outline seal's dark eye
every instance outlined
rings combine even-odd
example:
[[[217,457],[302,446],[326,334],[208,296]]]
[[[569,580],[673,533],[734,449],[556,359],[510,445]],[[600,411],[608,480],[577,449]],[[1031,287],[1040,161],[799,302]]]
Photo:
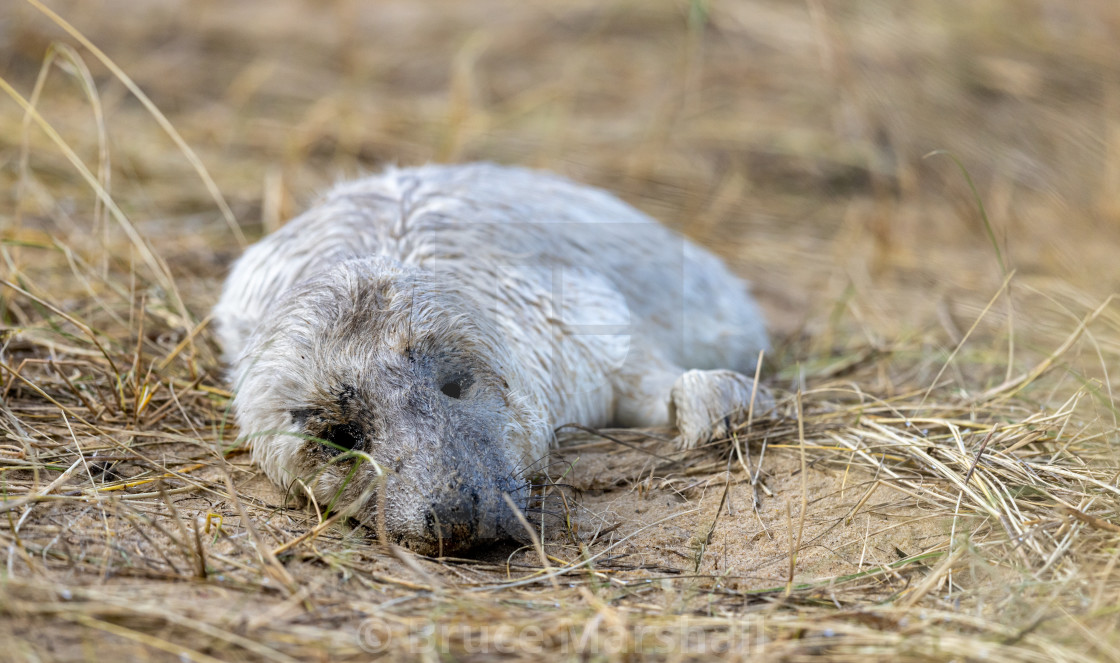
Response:
[[[458,381],[452,381],[445,384],[441,387],[441,392],[448,397],[455,399],[460,399],[462,394],[462,384]]]
[[[329,427],[318,436],[336,450],[342,449],[351,450],[359,446],[363,437],[361,429],[358,425],[351,423],[335,425]]]

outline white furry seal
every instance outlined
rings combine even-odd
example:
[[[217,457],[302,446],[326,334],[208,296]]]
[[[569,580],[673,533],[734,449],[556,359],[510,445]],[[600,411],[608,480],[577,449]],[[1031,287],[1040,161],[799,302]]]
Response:
[[[231,367],[236,418],[258,464],[282,487],[300,487],[323,509],[347,505],[397,541],[423,553],[450,552],[521,533],[509,503],[525,508],[529,492],[524,470],[547,455],[557,425],[678,426],[683,447],[723,432],[729,413],[742,410],[752,394],[749,373],[768,342],[762,318],[745,285],[715,257],[607,193],[548,174],[486,163],[396,170],[337,186],[316,206],[249,249],[234,266],[215,311],[219,338]]]

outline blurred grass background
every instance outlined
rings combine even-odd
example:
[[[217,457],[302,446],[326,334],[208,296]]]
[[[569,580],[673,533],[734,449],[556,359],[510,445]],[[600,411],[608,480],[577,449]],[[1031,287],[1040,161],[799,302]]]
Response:
[[[1117,112],[1120,63],[1114,48],[1120,14],[1109,1],[1061,2],[490,2],[150,2],[141,4],[107,1],[58,3],[53,7],[124,67],[199,154],[250,237],[277,226],[334,181],[394,164],[485,159],[548,168],[609,189],[721,252],[757,284],[780,329],[791,329],[853,285],[876,325],[916,327],[929,321],[928,305],[962,290],[986,295],[1003,280],[966,182],[948,157],[922,158],[938,149],[957,155],[975,181],[1009,264],[1023,276],[1060,279],[1096,294],[1112,292],[1116,279],[1108,272],[1120,209]],[[124,87],[91,57],[84,57],[103,107],[115,194],[156,238],[176,242],[190,231],[221,232],[213,200],[178,150]],[[49,44],[66,36],[25,3],[9,3],[2,24],[0,58],[6,77],[29,95]],[[55,149],[36,149],[27,177],[41,186],[10,202],[23,216],[55,217],[61,204],[89,207],[93,198]],[[98,133],[80,82],[55,68],[43,90],[42,112],[91,164],[96,162]],[[2,118],[8,160],[17,156],[23,116],[15,107]],[[19,168],[4,168],[4,191],[18,192]],[[46,145],[40,132],[29,132],[37,148]]]

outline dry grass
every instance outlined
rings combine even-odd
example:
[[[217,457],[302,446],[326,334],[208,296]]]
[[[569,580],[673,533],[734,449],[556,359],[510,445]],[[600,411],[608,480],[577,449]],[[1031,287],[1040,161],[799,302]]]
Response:
[[[744,658],[755,660],[1120,660],[1120,499],[1115,368],[1120,351],[1120,309],[1112,302],[1120,210],[1120,8],[1111,0],[856,2],[450,2],[59,2],[50,5],[78,29],[71,35],[29,2],[0,7],[0,196],[1,429],[0,454],[0,657],[24,660],[135,658],[194,660],[367,659],[380,640],[390,658],[537,659],[545,652],[581,660]],[[334,179],[397,163],[480,158],[545,167],[610,189],[721,253],[756,284],[780,344],[767,379],[780,392],[782,417],[742,427],[732,440],[679,457],[653,433],[616,431],[567,439],[552,465],[555,481],[571,486],[547,496],[568,521],[547,530],[542,549],[494,550],[472,560],[426,559],[387,549],[372,534],[294,507],[254,471],[227,418],[228,398],[205,317],[240,242],[273,230]]]

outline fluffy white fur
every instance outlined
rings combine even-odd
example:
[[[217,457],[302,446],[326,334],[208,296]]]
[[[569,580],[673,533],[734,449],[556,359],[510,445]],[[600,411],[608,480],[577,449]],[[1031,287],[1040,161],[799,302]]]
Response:
[[[743,281],[729,272],[719,259],[607,193],[545,173],[486,164],[392,170],[335,187],[319,204],[249,249],[233,268],[215,311],[218,334],[231,367],[237,422],[252,443],[254,460],[283,487],[301,479],[318,501],[369,501],[360,507],[380,515],[391,536],[422,551],[449,550],[509,534],[505,516],[477,528],[486,511],[502,510],[495,495],[511,492],[521,507],[528,497],[515,472],[546,456],[558,425],[678,426],[683,447],[724,431],[728,417],[745,408],[751,392],[750,372],[767,341],[763,320]],[[329,436],[374,459],[355,475],[336,455],[317,453],[314,438]],[[379,507],[367,486],[386,481]],[[467,506],[441,512],[447,501]]]

